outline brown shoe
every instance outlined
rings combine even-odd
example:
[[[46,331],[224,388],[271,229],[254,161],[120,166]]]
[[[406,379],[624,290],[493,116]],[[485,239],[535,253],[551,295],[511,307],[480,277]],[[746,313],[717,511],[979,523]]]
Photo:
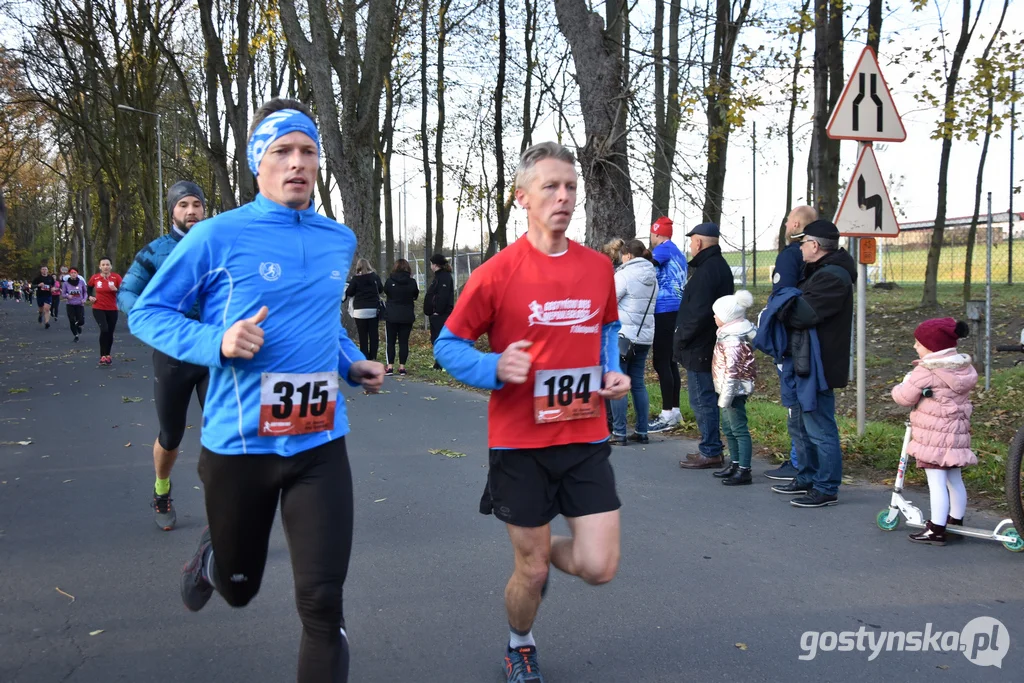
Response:
[[[722,467],[723,462],[723,458],[720,456],[709,458],[702,455],[697,455],[694,458],[680,461],[680,467],[686,469],[705,469],[718,468]]]

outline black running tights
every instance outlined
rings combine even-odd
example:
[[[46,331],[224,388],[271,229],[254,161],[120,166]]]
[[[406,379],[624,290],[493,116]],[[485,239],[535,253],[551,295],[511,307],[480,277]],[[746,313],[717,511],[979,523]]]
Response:
[[[93,315],[100,329],[100,356],[110,356],[112,347],[114,334],[118,319],[118,310],[99,310],[93,307]]]
[[[347,683],[348,673],[348,643],[344,635],[343,592],[352,545],[353,515],[352,480],[344,437],[287,458],[273,454],[218,455],[203,447],[197,468],[204,487],[207,514],[213,547],[214,580],[218,591],[231,606],[244,607],[258,592],[265,567],[269,541],[279,498],[283,523],[293,569],[297,610],[303,627],[298,664],[298,683]]]
[[[668,411],[679,407],[681,388],[681,377],[678,364],[673,360],[673,342],[677,311],[655,313],[655,331],[652,349],[653,353],[652,364],[658,376],[662,398],[663,410]]]
[[[370,319],[355,319],[356,326],[358,334],[360,350],[367,359],[375,361],[377,357],[379,344],[379,318],[375,317]]]

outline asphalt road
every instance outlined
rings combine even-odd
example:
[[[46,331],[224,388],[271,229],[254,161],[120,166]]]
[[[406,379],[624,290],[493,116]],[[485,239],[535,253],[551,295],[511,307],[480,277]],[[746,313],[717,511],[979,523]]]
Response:
[[[1024,676],[1024,554],[1012,554],[997,543],[967,540],[941,549],[911,545],[905,528],[885,534],[873,522],[889,494],[876,486],[843,486],[840,506],[813,510],[793,509],[761,474],[769,463],[755,462],[756,486],[726,489],[705,472],[682,472],[676,462],[690,443],[668,439],[615,450],[614,460],[623,507],[623,557],[619,576],[600,589],[556,574],[534,630],[548,683],[623,681],[1020,681]],[[300,625],[293,606],[290,567],[280,526],[275,529],[262,591],[245,610],[233,610],[217,597],[199,614],[186,612],[178,595],[179,570],[194,548],[206,518],[196,470],[201,420],[196,405],[173,479],[179,527],[169,534],[155,527],[149,506],[153,480],[151,445],[157,429],[152,403],[150,351],[121,329],[115,342],[113,367],[98,367],[97,329],[90,316],[81,343],[73,344],[64,317],[49,330],[38,329],[33,307],[0,302],[0,683],[282,682],[294,680]],[[486,472],[486,404],[483,395],[390,378],[381,396],[345,393],[354,429],[349,439],[356,499],[355,541],[345,600],[354,683],[391,683],[414,680],[497,683],[507,631],[502,596],[512,559],[501,523],[475,512]],[[994,651],[983,647],[993,628],[969,639],[985,661],[1001,660],[1002,668],[977,666],[960,651],[899,652],[826,651],[838,641],[826,632],[876,632],[949,631],[938,643],[952,647],[967,623],[988,616],[1001,621]],[[459,459],[427,452],[442,448],[467,454]],[[968,525],[995,521],[968,513]],[[821,649],[808,656],[818,631]]]

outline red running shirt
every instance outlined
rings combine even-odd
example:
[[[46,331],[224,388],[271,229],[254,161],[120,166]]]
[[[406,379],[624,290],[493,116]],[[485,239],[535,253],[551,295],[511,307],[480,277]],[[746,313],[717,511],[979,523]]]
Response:
[[[93,304],[93,308],[97,310],[117,310],[116,299],[117,292],[111,288],[111,283],[118,289],[120,289],[122,281],[121,275],[111,272],[108,278],[104,278],[100,273],[94,274],[87,283],[89,288],[94,288],[94,295],[97,299]]]
[[[565,444],[598,442],[608,438],[604,401],[593,394],[601,409],[596,417],[543,424],[536,423],[534,404],[535,374],[536,370],[560,370],[602,365],[601,354],[602,326],[619,320],[612,264],[606,256],[570,240],[568,252],[558,256],[550,256],[539,251],[524,236],[474,271],[446,324],[449,331],[458,337],[475,340],[487,333],[492,351],[500,353],[513,342],[527,340],[534,342],[526,351],[533,357],[530,374],[525,385],[508,384],[492,392],[489,403],[489,448],[541,448]]]

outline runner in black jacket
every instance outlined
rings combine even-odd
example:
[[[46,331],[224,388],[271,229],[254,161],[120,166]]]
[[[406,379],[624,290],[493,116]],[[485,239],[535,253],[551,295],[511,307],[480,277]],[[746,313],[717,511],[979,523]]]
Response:
[[[436,340],[454,307],[454,283],[452,275],[452,268],[447,259],[441,253],[436,253],[430,259],[431,269],[434,273],[433,279],[427,290],[424,302],[424,311],[430,322],[430,338],[432,345]],[[433,369],[438,370],[443,368],[435,361]]]

